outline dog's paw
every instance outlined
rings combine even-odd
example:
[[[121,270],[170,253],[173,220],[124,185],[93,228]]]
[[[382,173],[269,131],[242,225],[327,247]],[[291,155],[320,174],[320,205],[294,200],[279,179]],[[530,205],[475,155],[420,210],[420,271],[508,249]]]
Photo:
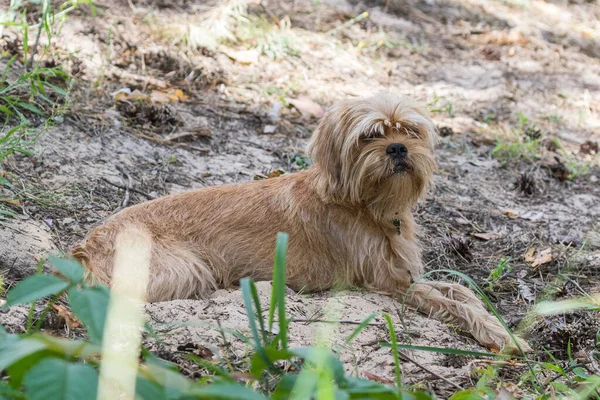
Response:
[[[520,338],[515,336],[517,340],[519,346],[518,347],[509,336],[507,342],[506,340],[502,349],[502,353],[506,354],[517,355],[524,355],[533,351],[530,345],[524,340]],[[519,348],[520,345],[520,350]]]
[[[504,353],[502,354],[519,355],[533,351],[527,342],[519,337],[515,336],[519,346],[516,345],[509,334],[499,323],[495,330],[486,329],[485,331],[478,331],[479,337],[475,336],[481,344],[497,352]],[[521,350],[518,349],[520,345]]]

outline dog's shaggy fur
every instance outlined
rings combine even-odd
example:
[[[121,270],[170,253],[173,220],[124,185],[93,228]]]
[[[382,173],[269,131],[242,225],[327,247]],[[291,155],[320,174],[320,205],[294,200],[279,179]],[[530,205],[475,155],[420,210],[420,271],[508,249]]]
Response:
[[[498,349],[511,344],[510,336],[470,290],[458,284],[417,280],[424,272],[416,224],[411,211],[418,199],[425,195],[436,167],[433,152],[437,137],[433,123],[419,107],[410,101],[385,92],[370,98],[344,101],[329,110],[314,133],[307,151],[314,163],[305,171],[265,180],[207,188],[168,196],[127,208],[94,229],[84,243],[75,247],[72,253],[101,282],[110,284],[116,251],[115,237],[126,228],[140,229],[151,238],[152,253],[147,294],[149,302],[205,296],[216,289],[235,285],[241,278],[252,277],[257,280],[271,280],[276,232],[287,232],[290,238],[287,262],[287,285],[296,290],[318,291],[343,286],[358,286],[403,300],[405,295],[408,302],[427,314],[469,330],[477,340],[488,347]],[[527,344],[520,341],[522,347],[528,350]]]

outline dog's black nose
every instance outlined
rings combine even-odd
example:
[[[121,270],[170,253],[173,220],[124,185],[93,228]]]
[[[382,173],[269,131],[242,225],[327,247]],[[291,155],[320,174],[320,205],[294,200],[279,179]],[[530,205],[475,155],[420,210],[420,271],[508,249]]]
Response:
[[[392,158],[400,160],[405,158],[408,154],[408,150],[406,146],[404,144],[398,143],[393,143],[388,146],[386,152]]]

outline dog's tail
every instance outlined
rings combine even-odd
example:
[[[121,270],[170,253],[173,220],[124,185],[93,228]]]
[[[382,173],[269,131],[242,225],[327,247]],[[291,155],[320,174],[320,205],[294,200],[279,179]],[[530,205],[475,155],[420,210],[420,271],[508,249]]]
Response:
[[[95,285],[96,281],[93,277],[93,275],[90,270],[90,260],[91,256],[89,252],[86,248],[84,242],[79,244],[75,245],[71,251],[70,256],[73,258],[83,266],[85,271],[84,275],[84,279],[87,283]]]
[[[114,247],[114,238],[106,237],[111,234],[102,228],[96,228],[85,241],[74,246],[69,254],[85,268],[84,279],[88,284],[93,285],[101,283],[109,286],[111,278],[115,250]]]
[[[84,242],[75,246],[70,254],[85,267],[85,281],[91,284],[100,283],[111,286],[113,282],[114,269],[120,254],[140,252],[140,247],[125,240],[127,235],[118,237],[121,231],[128,232],[132,229],[139,233],[139,238],[143,237],[150,249],[151,254],[147,296],[148,301],[163,301],[200,296],[204,296],[217,289],[218,285],[210,267],[201,259],[195,250],[183,242],[162,237],[153,237],[143,228],[132,226],[118,226],[104,225],[93,230]],[[134,264],[130,268],[137,268]]]

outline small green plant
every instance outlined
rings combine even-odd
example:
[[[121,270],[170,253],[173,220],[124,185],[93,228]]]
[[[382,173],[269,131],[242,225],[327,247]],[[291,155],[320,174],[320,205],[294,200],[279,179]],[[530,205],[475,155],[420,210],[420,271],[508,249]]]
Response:
[[[505,257],[507,258],[502,258],[496,266],[490,273],[486,281],[489,290],[491,291],[496,283],[506,275],[512,272],[512,266],[510,265],[511,257]]]
[[[247,16],[238,26],[236,35],[240,41],[247,45],[253,46],[262,54],[272,59],[281,59],[287,56],[297,56],[299,53],[297,42],[298,40],[291,30],[289,24],[283,23],[287,20],[281,20],[278,25],[273,25],[264,17]]]
[[[553,138],[552,140],[557,149],[560,150],[563,155],[566,159],[564,165],[569,172],[568,180],[572,180],[586,174],[590,168],[594,163],[600,156],[596,155],[590,160],[586,162],[583,162],[579,160],[573,155],[568,151],[567,151],[557,138]]]
[[[519,159],[530,161],[537,159],[540,155],[542,148],[539,140],[524,139],[526,140],[517,139],[516,141],[497,139],[496,147],[492,151],[492,157],[505,161],[513,161]]]
[[[527,161],[532,161],[538,158],[542,155],[543,147],[541,143],[542,134],[540,129],[523,113],[519,113],[517,128],[511,131],[511,137],[507,138],[498,138],[496,146],[491,153],[492,157],[505,161],[513,161],[519,159],[523,159]]]
[[[20,32],[23,46],[22,59],[23,67],[14,68],[20,55],[15,53],[7,62],[0,78],[0,118],[2,122],[0,126],[0,164],[8,156],[15,153],[29,155],[31,147],[39,137],[58,121],[69,106],[70,94],[74,81],[59,67],[46,68],[42,66],[35,59],[38,54],[38,47],[41,47],[40,58],[49,52],[54,37],[59,34],[67,14],[83,4],[90,5],[93,14],[95,10],[91,0],[70,0],[62,2],[55,10],[49,0],[41,0],[42,13],[37,25],[31,26],[27,24],[27,7],[21,11],[24,5],[21,1],[10,1],[9,11],[0,19],[0,28],[10,26]],[[6,206],[6,202],[0,202],[0,220],[15,216],[14,212]],[[32,30],[36,32],[35,43],[30,50],[28,39]],[[0,187],[7,187],[12,190],[10,182],[4,177],[0,176]],[[43,122],[35,126],[31,123],[32,115]],[[8,199],[13,202],[18,201],[18,196]],[[43,32],[45,36],[42,44],[41,37]]]
[[[291,160],[292,164],[297,166],[300,169],[305,169],[309,167],[310,167],[311,163],[310,159],[306,156],[302,154],[298,153],[295,153],[291,158]]]
[[[435,113],[446,113],[450,119],[453,117],[453,106],[451,101],[445,101],[444,104],[441,104],[442,97],[440,97],[434,92],[434,99],[431,103],[427,104],[427,108],[429,108],[430,112]]]
[[[547,117],[547,119],[550,123],[557,124],[561,122],[563,118],[561,115],[556,114],[552,114]]]

